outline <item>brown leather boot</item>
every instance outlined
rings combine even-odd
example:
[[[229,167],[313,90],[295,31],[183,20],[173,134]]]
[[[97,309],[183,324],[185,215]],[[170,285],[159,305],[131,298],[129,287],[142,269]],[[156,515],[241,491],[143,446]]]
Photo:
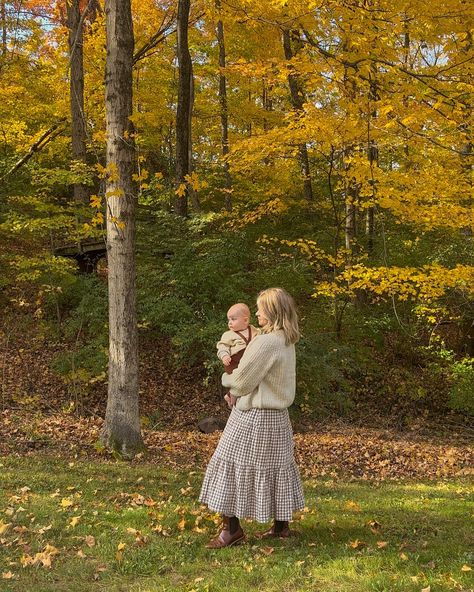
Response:
[[[230,518],[226,516],[223,516],[223,522],[222,529],[219,535],[206,544],[206,548],[213,549],[218,549],[240,544],[245,541],[245,535],[237,518],[232,519],[237,521],[237,528],[231,535],[230,524]]]
[[[261,539],[270,538],[288,538],[295,535],[295,531],[290,530],[289,525],[287,521],[275,521],[271,528],[257,535],[257,538]]]

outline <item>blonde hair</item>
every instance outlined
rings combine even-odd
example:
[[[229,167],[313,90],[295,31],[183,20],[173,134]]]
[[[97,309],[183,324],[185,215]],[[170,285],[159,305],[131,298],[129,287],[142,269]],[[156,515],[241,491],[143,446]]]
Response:
[[[290,294],[282,288],[270,288],[260,292],[257,298],[257,306],[261,308],[268,322],[262,329],[262,332],[269,333],[278,330],[283,330],[285,335],[287,345],[296,343],[300,336],[298,324],[298,318],[294,301]]]

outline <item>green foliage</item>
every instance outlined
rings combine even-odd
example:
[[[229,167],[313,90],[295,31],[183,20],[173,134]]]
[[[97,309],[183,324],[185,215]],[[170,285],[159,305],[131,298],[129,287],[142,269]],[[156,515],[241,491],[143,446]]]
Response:
[[[449,404],[451,408],[474,416],[474,358],[466,358],[459,361],[454,362],[451,369],[452,383],[449,394]]]
[[[148,223],[149,236],[144,239],[155,236],[160,237],[159,242],[139,244],[139,262],[138,299],[140,324],[168,335],[175,346],[176,362],[202,363],[214,353],[216,342],[226,327],[226,311],[233,302],[244,300],[251,305],[256,295],[251,285],[247,285],[246,272],[252,267],[251,252],[245,242],[245,237],[238,233],[204,235],[203,228],[212,223],[203,219],[195,220],[183,227],[183,222],[161,212],[153,223]]]
[[[78,275],[73,285],[61,294],[59,305],[64,317],[61,327],[63,334],[71,344],[71,349],[61,354],[54,362],[54,370],[66,377],[72,373],[82,370],[82,378],[89,380],[104,373],[107,361],[107,299],[106,284],[95,276]]]
[[[18,283],[31,282],[40,285],[48,285],[60,289],[74,282],[75,263],[68,259],[45,254],[33,257],[17,256],[11,259],[10,263],[16,274],[16,280]]]

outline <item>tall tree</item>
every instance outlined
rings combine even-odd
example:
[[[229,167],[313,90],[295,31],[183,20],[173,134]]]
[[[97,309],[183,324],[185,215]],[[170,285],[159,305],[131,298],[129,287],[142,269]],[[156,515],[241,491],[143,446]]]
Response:
[[[1,45],[2,49],[1,52],[4,59],[7,53],[7,32],[6,15],[6,11],[5,0],[0,0],[0,16],[2,27],[2,36]]]
[[[84,112],[84,69],[83,56],[84,22],[85,12],[81,14],[80,0],[66,0],[68,36],[70,71],[70,96],[71,130],[72,156],[75,161],[86,163],[86,122]],[[86,204],[89,200],[89,192],[86,186],[80,183],[75,183],[73,187],[75,202],[81,204]],[[87,11],[87,6],[83,11]]]
[[[137,335],[134,245],[135,241],[135,227],[134,220],[136,200],[135,186],[132,179],[135,157],[133,130],[130,118],[132,114],[132,77],[134,42],[130,0],[106,0],[107,49],[106,70],[107,182],[106,181],[107,220],[108,285],[109,291],[109,358],[108,399],[102,439],[106,446],[115,450],[130,459],[143,444],[140,428],[138,398],[138,344]]]
[[[192,63],[188,43],[188,32],[190,5],[190,0],[178,0],[177,29],[177,54],[179,70],[178,93],[178,100],[176,118],[176,179],[177,193],[175,198],[174,207],[176,213],[185,218],[188,214],[188,189],[186,185],[186,176],[190,171],[190,155],[191,119],[190,115],[192,107]]]
[[[228,123],[227,81],[225,73],[226,61],[226,55],[224,29],[223,20],[219,18],[216,28],[216,33],[219,50],[219,97],[221,128],[221,138],[224,173],[224,186],[223,190],[225,194],[225,207],[228,211],[232,211],[232,200],[231,196],[232,188],[232,180],[228,161],[225,159],[229,152]],[[220,12],[221,6],[221,0],[216,0],[216,7]]]
[[[304,197],[309,201],[313,200],[313,194],[307,146],[306,143],[301,143],[298,148],[298,157],[303,177]],[[290,70],[288,76],[288,81],[290,92],[292,108],[297,112],[302,112],[305,100],[304,91],[297,74],[290,63]],[[283,47],[286,60],[291,61],[301,46],[300,34],[298,30],[290,30],[284,27],[283,32]]]

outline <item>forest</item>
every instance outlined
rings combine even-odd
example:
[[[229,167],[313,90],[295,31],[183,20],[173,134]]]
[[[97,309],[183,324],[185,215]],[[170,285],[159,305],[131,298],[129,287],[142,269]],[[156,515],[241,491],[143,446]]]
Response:
[[[296,300],[302,337],[296,345],[297,398],[290,410],[304,476],[313,484],[323,475],[348,479],[336,495],[349,513],[376,504],[368,492],[364,503],[355,502],[350,479],[465,479],[473,460],[474,372],[473,130],[474,70],[474,5],[468,0],[396,0],[0,0],[0,359],[2,459],[10,495],[27,482],[14,480],[22,471],[17,458],[39,453],[104,462],[132,459],[133,479],[146,480],[139,461],[151,453],[163,469],[193,471],[210,453],[217,435],[200,435],[197,424],[210,416],[222,427],[229,415],[220,383],[223,365],[216,355],[216,342],[227,327],[226,311],[236,302],[245,302],[255,316],[258,292],[272,286],[284,287]],[[370,578],[358,588],[341,583],[338,575],[317,573],[333,590],[468,590],[473,555],[459,551],[454,584],[446,574],[405,573],[398,582],[376,579],[377,568],[369,564]],[[194,536],[209,518],[193,517],[183,500],[178,525],[171,524],[164,499],[149,506],[155,532]],[[165,570],[163,590],[215,590],[221,580],[203,580],[198,570],[177,584]],[[115,572],[107,590],[148,590],[118,584],[129,576],[123,559],[125,543],[114,539]],[[304,555],[297,556],[293,583],[267,589],[310,590]],[[21,568],[50,567],[60,546],[52,546],[23,561]],[[108,493],[114,503],[146,511],[146,504],[115,490]],[[62,482],[63,512],[77,513],[80,503]],[[22,581],[14,560],[0,571],[19,591]],[[371,544],[355,533],[349,546],[353,553],[368,554]],[[412,559],[410,546],[394,552],[407,570]],[[178,497],[196,485],[194,476],[176,483]],[[134,525],[136,548],[148,549],[149,539]],[[96,581],[106,578],[98,558],[89,575]],[[385,549],[378,526],[371,526],[375,548]],[[13,518],[0,517],[0,545]],[[264,564],[273,562],[273,546],[258,555]],[[38,574],[34,590],[54,590]],[[22,504],[34,499],[29,491],[14,494]],[[251,590],[253,576],[240,556]],[[142,573],[152,573],[155,555]],[[156,513],[163,502],[164,520]],[[332,553],[329,533],[325,550]]]

